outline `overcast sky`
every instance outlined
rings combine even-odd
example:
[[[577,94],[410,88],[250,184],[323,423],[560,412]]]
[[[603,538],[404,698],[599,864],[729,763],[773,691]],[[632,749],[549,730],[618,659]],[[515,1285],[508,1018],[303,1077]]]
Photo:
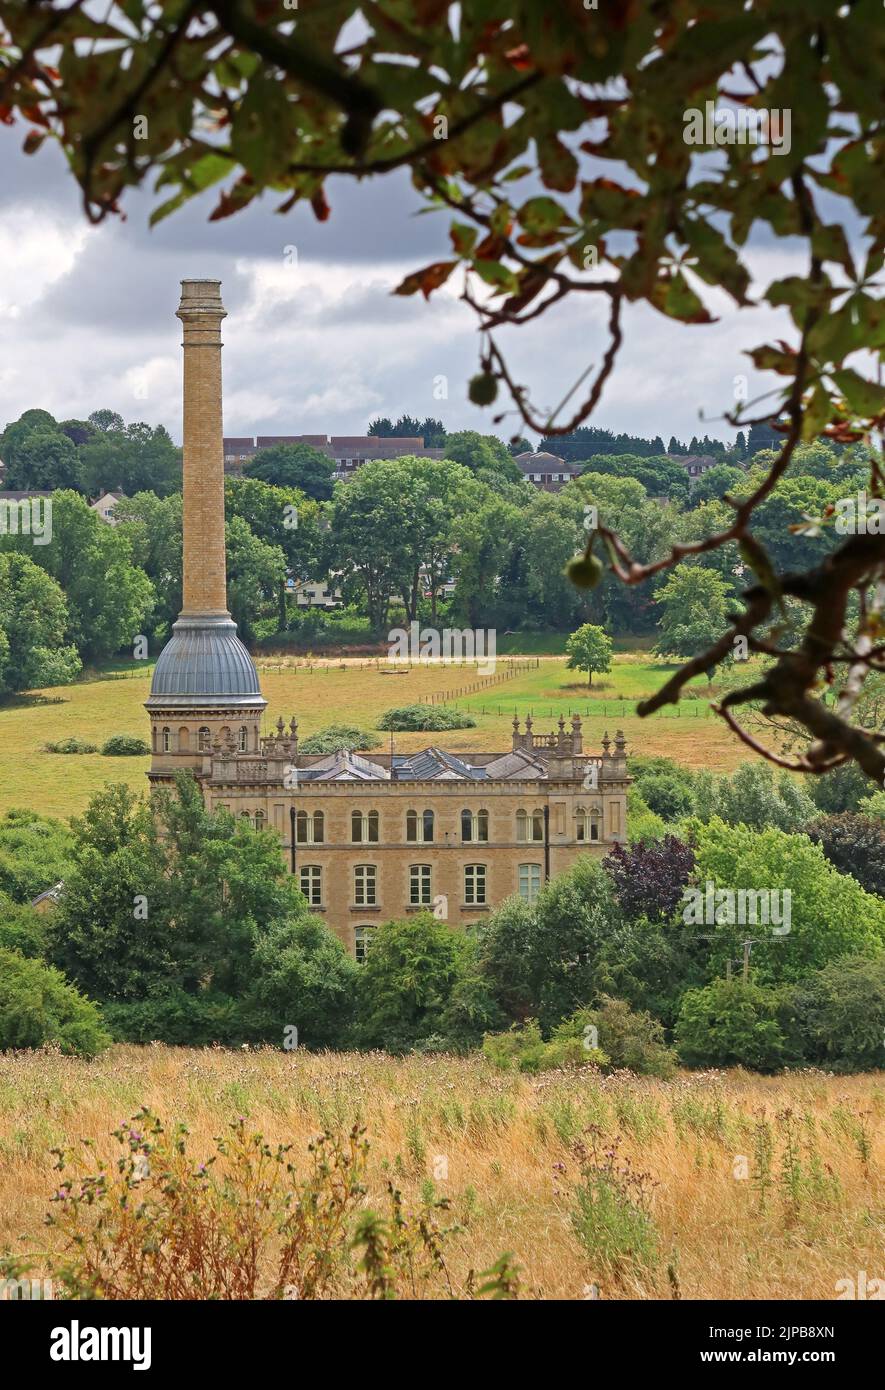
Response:
[[[448,214],[415,215],[420,204],[405,174],[399,173],[359,184],[341,180],[328,184],[331,218],[320,225],[307,208],[279,217],[272,199],[219,223],[207,222],[217,190],[149,230],[150,194],[126,194],[125,217],[94,228],[82,216],[78,189],[53,146],[29,158],[20,153],[22,129],[0,126],[0,321],[4,350],[0,358],[0,426],[36,406],[62,419],[109,407],[127,419],[161,423],[180,441],[180,325],[174,316],[182,277],[218,277],[229,316],[224,325],[225,433],[364,433],[373,415],[436,415],[449,429],[492,430],[491,415],[468,402],[465,385],[478,366],[474,315],[451,288],[425,300],[390,295],[404,274],[449,253]],[[742,350],[777,336],[793,337],[787,317],[765,307],[737,312],[725,297],[709,291],[706,303],[722,319],[711,327],[682,327],[642,305],[628,309],[620,360],[592,423],[617,431],[685,438],[704,433],[731,440],[735,431],[717,419],[733,402],[735,376],[747,374],[751,396],[775,383],[754,373]],[[599,363],[606,341],[603,297],[580,296],[504,341],[515,374],[541,408],[552,408],[589,363]],[[797,247],[788,241],[751,244],[749,258],[759,291],[780,274],[803,273]],[[435,399],[434,382],[447,378],[448,399]],[[496,432],[507,438],[518,426],[516,415]]]

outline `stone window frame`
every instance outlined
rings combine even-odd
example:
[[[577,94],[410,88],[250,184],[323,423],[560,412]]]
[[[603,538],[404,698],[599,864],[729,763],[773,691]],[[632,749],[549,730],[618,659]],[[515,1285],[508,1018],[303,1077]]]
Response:
[[[432,905],[432,865],[424,863],[409,864],[409,905],[415,907],[428,906]]]
[[[376,808],[365,812],[355,807],[351,812],[350,818],[351,828],[351,844],[380,844],[380,815]],[[356,825],[359,825],[359,834],[355,834]]]
[[[377,924],[365,924],[354,927],[354,955],[357,963],[361,965],[365,963],[373,936],[377,929]]]
[[[406,842],[410,844],[434,844],[435,824],[435,812],[430,808],[426,808],[420,812],[415,809],[409,809],[406,814]],[[412,834],[412,822],[414,822],[414,834]]]
[[[602,812],[597,806],[589,809],[579,805],[575,812],[575,835],[576,841],[584,843],[594,843],[601,841]]]
[[[325,843],[325,816],[322,810],[310,812],[303,808],[296,811],[295,844],[317,845]],[[301,835],[303,825],[305,833]]]
[[[469,808],[463,808],[460,814],[460,832],[462,844],[472,844],[489,843],[489,811],[484,808],[472,812]],[[465,824],[469,825],[469,834],[465,836]]]
[[[530,905],[536,902],[541,890],[543,868],[541,864],[528,862],[518,864],[517,885],[519,895],[522,900]],[[525,884],[527,892],[523,892],[523,884],[524,870],[525,872]]]
[[[488,866],[483,863],[464,864],[463,876],[464,903],[468,906],[485,906],[488,902]]]
[[[516,838],[518,843],[544,843],[544,825],[543,808],[535,807],[530,812],[521,807],[516,813]]]
[[[302,864],[299,869],[299,888],[309,905],[313,907],[323,906],[323,892],[324,888],[323,879],[323,869],[321,865],[313,864]],[[307,889],[305,889],[305,875],[307,879]]]
[[[373,907],[378,906],[378,866],[374,864],[358,864],[353,866],[353,906],[358,907]]]

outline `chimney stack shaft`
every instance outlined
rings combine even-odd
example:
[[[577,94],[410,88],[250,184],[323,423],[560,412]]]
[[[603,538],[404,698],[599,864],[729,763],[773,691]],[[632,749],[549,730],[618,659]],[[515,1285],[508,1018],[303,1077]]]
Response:
[[[227,315],[221,300],[220,281],[199,279],[181,281],[181,299],[177,314],[183,326],[183,616],[227,614],[226,587],[221,349],[221,321]]]

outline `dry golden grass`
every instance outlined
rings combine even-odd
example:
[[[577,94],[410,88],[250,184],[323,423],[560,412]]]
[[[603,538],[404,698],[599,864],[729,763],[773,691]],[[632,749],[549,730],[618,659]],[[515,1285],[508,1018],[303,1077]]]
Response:
[[[185,1121],[191,1132],[190,1150],[196,1161],[207,1156],[226,1124],[241,1113],[271,1141],[294,1142],[297,1154],[324,1127],[347,1129],[356,1119],[366,1126],[372,1146],[370,1204],[393,1172],[410,1200],[445,1162],[448,1176],[434,1184],[465,1228],[450,1250],[450,1264],[459,1278],[510,1250],[523,1271],[522,1296],[579,1299],[596,1283],[603,1298],[671,1297],[670,1265],[682,1299],[834,1299],[838,1279],[883,1276],[885,1073],[839,1078],[810,1072],[765,1079],[740,1072],[680,1075],[670,1082],[558,1072],[536,1078],[495,1072],[482,1057],[393,1059],[383,1056],[180,1049],[119,1046],[91,1063],[48,1054],[7,1054],[0,1059],[0,1248],[19,1253],[46,1248],[42,1219],[56,1181],[48,1149],[92,1136],[108,1158],[117,1153],[108,1133],[144,1103],[168,1122]],[[570,1146],[590,1124],[621,1138],[621,1152],[657,1181],[651,1206],[662,1255],[656,1269],[614,1275],[586,1253],[571,1229],[572,1189],[579,1176]],[[773,1182],[763,1206],[754,1176],[754,1133],[764,1114],[774,1137]],[[794,1198],[781,1177],[787,1126],[795,1129],[800,1178]],[[749,1180],[733,1176],[742,1154],[750,1160]]]

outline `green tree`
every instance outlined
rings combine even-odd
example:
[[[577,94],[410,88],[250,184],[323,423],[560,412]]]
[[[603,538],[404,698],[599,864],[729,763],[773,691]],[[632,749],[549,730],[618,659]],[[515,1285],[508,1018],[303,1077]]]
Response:
[[[110,1045],[111,1039],[104,1027],[99,1009],[68,983],[60,972],[38,960],[25,958],[12,951],[0,948],[0,1051],[19,1048],[38,1048],[48,1044],[56,1045],[63,1053],[92,1057]]]
[[[279,444],[260,450],[244,465],[243,472],[245,477],[283,488],[296,489],[306,496],[319,501],[330,501],[333,492],[335,463],[327,454],[311,445],[301,444]]]
[[[83,658],[92,659],[106,657],[124,648],[130,648],[136,635],[144,633],[154,602],[154,590],[146,574],[133,564],[130,540],[100,519],[81,496],[71,490],[53,493],[53,539],[50,545],[31,547],[28,537],[7,535],[0,538],[0,551],[23,551],[27,545],[29,555],[58,583],[68,601],[69,635]]]
[[[443,1019],[455,984],[462,972],[462,960],[465,950],[463,937],[428,913],[419,913],[406,920],[386,922],[375,933],[370,951],[360,972],[356,1032],[357,1044],[366,1047],[380,1047],[391,1052],[403,1052],[424,1040],[443,1031]]]
[[[0,693],[69,683],[79,674],[81,663],[76,648],[65,641],[69,626],[68,606],[61,588],[42,568],[22,553],[0,554]]]
[[[40,815],[31,809],[11,808],[0,819],[0,890],[19,903],[28,903],[40,893],[64,879],[72,864],[72,838],[68,829],[60,821]]]
[[[288,918],[273,923],[257,937],[251,961],[255,979],[243,1002],[243,1014],[252,1037],[285,1045],[285,1027],[296,1027],[298,1045],[313,1049],[340,1045],[353,1019],[360,968],[320,919],[310,913],[304,900],[301,912],[291,910]]]
[[[240,631],[240,636],[247,640],[254,638],[259,620],[278,606],[280,590],[285,580],[285,557],[280,546],[268,544],[256,536],[244,518],[234,515],[226,526],[227,589],[229,610]]]
[[[885,1023],[885,952],[876,957],[848,956],[832,962],[807,980],[799,983],[787,993],[784,1011],[789,1020],[788,1031],[807,1062],[830,1070],[845,1071],[881,1069]]]
[[[781,999],[778,991],[751,982],[719,979],[701,989],[688,989],[683,999],[675,1031],[675,1037],[680,1059],[689,1066],[742,1066],[761,1071],[777,1070],[791,1058],[779,1018]]]
[[[142,491],[120,501],[115,506],[116,529],[129,541],[134,564],[146,573],[154,588],[155,602],[152,618],[152,630],[157,637],[166,636],[182,608],[182,498],[180,492],[161,499],[154,491]]]
[[[780,443],[779,458],[724,531],[703,538],[708,551],[753,537],[756,508],[775,502],[796,446],[827,433],[837,441],[873,437],[885,417],[885,391],[861,354],[880,349],[882,333],[876,281],[885,240],[873,195],[880,150],[859,132],[878,132],[881,102],[876,5],[835,1],[737,10],[726,0],[688,0],[672,25],[651,5],[625,23],[621,6],[602,7],[588,26],[583,7],[545,8],[533,3],[470,10],[453,41],[448,7],[404,0],[392,25],[385,9],[365,15],[357,0],[306,9],[293,33],[285,6],[261,18],[248,6],[224,3],[208,10],[194,47],[191,8],[133,1],[96,16],[82,4],[0,2],[7,37],[0,53],[0,96],[7,121],[23,121],[30,154],[47,138],[60,143],[89,215],[96,222],[121,210],[124,190],[155,180],[166,196],[154,221],[224,181],[211,217],[233,216],[273,189],[285,213],[302,201],[325,223],[339,178],[361,181],[406,169],[428,208],[452,207],[451,253],[406,275],[397,292],[429,298],[457,278],[482,330],[479,374],[489,406],[506,389],[518,416],[513,432],[572,435],[591,417],[617,367],[626,305],[639,303],[702,334],[722,293],[741,310],[790,318],[781,338],[749,349],[756,370],[775,373],[768,425],[750,425],[749,452]],[[861,604],[885,559],[885,537],[856,534],[839,544],[837,566],[816,564],[814,547],[803,549],[802,569],[756,587],[747,620],[755,631],[770,623],[779,590],[806,603],[804,659],[786,647],[745,691],[728,693],[729,709],[756,699],[802,725],[811,758],[855,757],[878,786],[885,775],[885,748],[844,710],[823,709],[828,669],[844,654],[847,615],[858,611],[847,640],[869,637],[874,603]],[[607,342],[593,344],[594,363],[564,388],[558,409],[535,403],[522,371],[508,365],[501,340],[563,303],[599,304],[606,308]],[[743,140],[715,145],[703,109],[722,92],[757,111],[791,111],[790,139],[782,129],[749,156]],[[751,226],[764,237],[794,237],[805,264],[754,295],[745,247]],[[632,587],[661,573],[621,549],[616,570]],[[686,663],[672,685],[653,696],[659,708],[692,674]],[[430,110],[450,121],[446,142],[427,130]],[[587,247],[595,248],[601,272],[587,295]],[[601,116],[599,139],[581,139],[590,111]],[[146,115],[145,139],[132,142],[132,111]],[[630,170],[629,184],[598,176],[600,168]],[[206,128],[224,110],[219,138],[207,141]],[[689,447],[713,450],[716,442],[694,438]],[[675,548],[663,561],[672,569],[683,555]],[[108,104],[94,101],[98,89],[113,93]],[[181,51],[192,59],[182,80]]]
[[[885,945],[885,902],[865,892],[854,879],[838,872],[827,860],[820,848],[803,835],[792,835],[773,828],[757,831],[742,825],[729,826],[718,817],[705,826],[697,826],[694,845],[696,860],[694,879],[703,891],[708,880],[718,889],[790,892],[788,931],[777,935],[770,925],[757,923],[715,924],[711,946],[711,968],[724,975],[727,959],[740,957],[742,941],[748,934],[756,939],[751,952],[755,979],[762,984],[797,981],[844,954],[874,954]]]
[[[713,571],[696,564],[683,564],[676,567],[658,592],[656,601],[662,610],[659,639],[655,646],[655,652],[663,656],[694,657],[701,653],[722,636],[728,625],[729,589],[722,579]]]
[[[520,1022],[536,1017],[545,1033],[561,1020],[593,999],[598,987],[601,949],[619,919],[608,874],[601,864],[588,857],[581,857],[568,872],[549,882],[533,906],[511,897],[495,912],[486,927],[478,933],[478,966],[493,998],[508,1018]]]
[[[592,673],[604,673],[610,671],[613,645],[611,640],[602,628],[588,623],[583,625],[567,639],[565,650],[568,658],[567,668],[588,672],[588,686],[592,684]]]

